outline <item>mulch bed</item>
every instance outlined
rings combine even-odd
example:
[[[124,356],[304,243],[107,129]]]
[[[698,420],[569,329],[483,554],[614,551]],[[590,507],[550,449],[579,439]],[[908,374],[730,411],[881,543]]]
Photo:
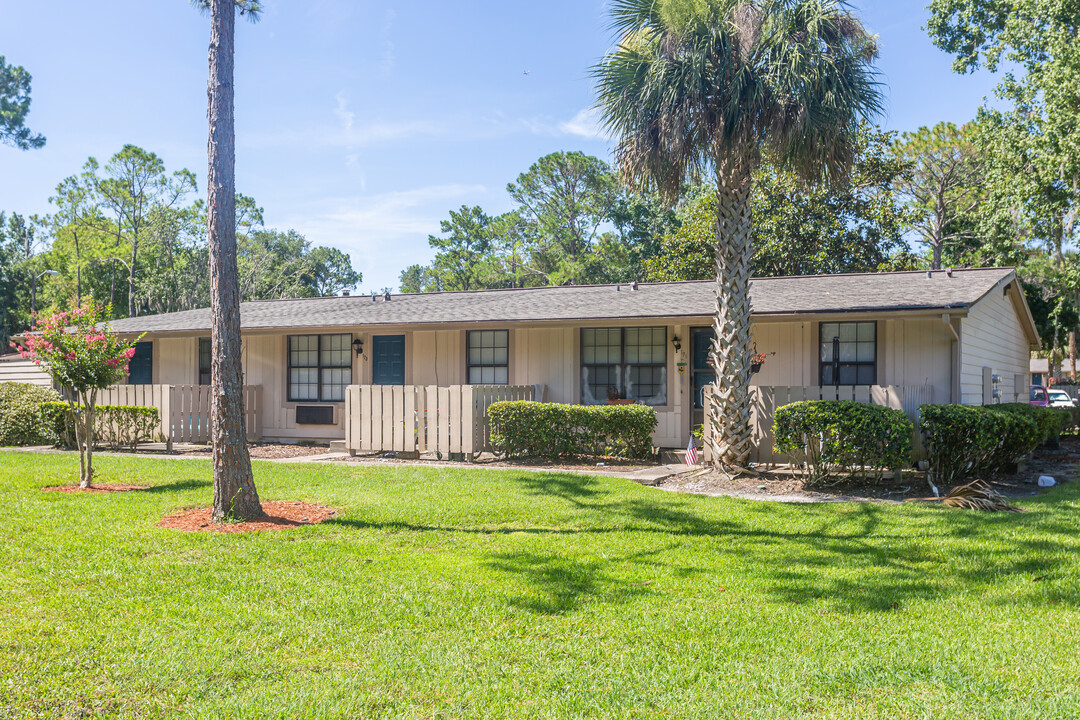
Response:
[[[40,488],[44,491],[54,491],[72,493],[106,493],[123,492],[147,490],[148,486],[118,483],[102,483],[93,485],[85,489],[81,488],[77,485],[52,486]]]
[[[212,508],[200,508],[182,511],[165,517],[158,523],[157,527],[190,532],[219,532],[232,533],[277,530],[321,523],[337,515],[338,509],[325,505],[293,501],[274,501],[261,503],[266,516],[263,520],[251,522],[216,523],[211,520]]]
[[[842,482],[825,487],[809,488],[784,465],[770,471],[759,466],[760,476],[731,478],[707,469],[687,472],[662,480],[658,486],[666,490],[696,494],[733,496],[742,498],[814,501],[842,500],[847,501],[900,501],[928,497],[931,493],[925,473],[906,470],[898,482],[888,475],[879,483]],[[1041,491],[1035,482],[1040,475],[1051,475],[1059,484],[1077,479],[1080,463],[1080,436],[1062,437],[1058,447],[1041,446],[1037,448],[1022,470],[1016,474],[980,478],[995,492],[1007,498],[1025,498],[1037,496]],[[951,488],[940,488],[944,495]]]
[[[250,458],[254,460],[267,460],[298,457],[304,457],[329,453],[329,447],[322,445],[301,445],[270,443],[263,444],[249,444],[248,448]],[[181,451],[180,454],[203,455],[209,456],[211,452],[210,445],[203,448]]]

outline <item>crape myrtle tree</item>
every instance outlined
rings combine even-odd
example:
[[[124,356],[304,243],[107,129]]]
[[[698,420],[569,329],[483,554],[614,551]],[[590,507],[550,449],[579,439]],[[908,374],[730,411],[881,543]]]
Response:
[[[111,318],[111,306],[97,305],[92,299],[85,305],[70,312],[60,312],[47,317],[23,339],[22,357],[30,359],[50,375],[55,383],[64,389],[80,455],[80,487],[84,489],[91,486],[93,475],[94,416],[98,391],[120,382],[126,377],[129,361],[134,353],[134,341],[126,341],[117,336],[105,323]]]
[[[258,19],[261,4],[254,0],[193,0],[195,6],[209,11],[211,23],[209,55],[208,108],[209,127],[207,212],[211,300],[212,384],[211,419],[213,450],[213,519],[218,522],[234,520],[252,521],[262,517],[263,513],[253,478],[243,419],[240,318],[236,231],[234,99],[233,77],[235,17],[238,12],[253,21]]]
[[[675,200],[687,178],[712,172],[716,185],[715,257],[716,285],[715,339],[710,354],[717,377],[707,418],[711,428],[713,462],[730,473],[747,469],[752,446],[750,393],[751,323],[750,278],[753,256],[750,202],[753,175],[764,157],[806,179],[845,174],[855,153],[859,122],[881,112],[882,98],[872,63],[878,53],[876,43],[843,1],[830,0],[615,0],[612,5],[613,26],[619,37],[617,46],[593,69],[604,126],[618,139],[615,155],[622,174],[629,184],[653,186]]]

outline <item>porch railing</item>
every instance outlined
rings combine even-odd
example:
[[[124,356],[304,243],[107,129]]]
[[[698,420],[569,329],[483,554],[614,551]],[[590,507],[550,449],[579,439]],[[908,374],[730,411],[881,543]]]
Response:
[[[788,457],[774,448],[773,422],[776,409],[790,403],[807,400],[850,400],[903,410],[914,426],[912,444],[915,460],[926,456],[921,441],[918,412],[920,405],[934,402],[933,386],[874,386],[751,386],[752,410],[751,422],[753,430],[754,449],[750,458],[756,462],[786,462]],[[710,424],[706,421],[704,425],[705,442],[703,456],[706,461],[711,459],[709,436],[711,432]],[[711,388],[706,388],[705,403],[707,408],[710,401]]]
[[[490,450],[490,431],[486,410],[492,403],[503,400],[531,400],[542,396],[542,390],[532,385],[522,386],[482,385],[425,386],[353,385],[346,389],[345,412],[346,447],[352,454],[382,452],[458,454],[473,455]]]

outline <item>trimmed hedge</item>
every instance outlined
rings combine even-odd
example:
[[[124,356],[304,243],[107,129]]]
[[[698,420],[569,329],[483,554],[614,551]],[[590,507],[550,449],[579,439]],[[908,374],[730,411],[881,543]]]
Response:
[[[1010,471],[1026,455],[1034,450],[1041,442],[1058,438],[1066,416],[1057,409],[1021,403],[1007,403],[986,406],[940,405],[924,405],[920,407],[921,428],[928,454],[930,481],[938,486],[956,484],[968,477]]]
[[[642,458],[650,456],[652,445],[652,433],[658,421],[653,407],[641,405],[586,406],[525,401],[500,401],[490,405],[487,409],[492,445],[509,458],[532,457],[612,456],[626,458]]]
[[[774,417],[775,447],[799,462],[809,484],[821,484],[832,478],[837,471],[849,474],[859,468],[863,480],[867,479],[867,469],[874,469],[875,480],[880,480],[885,470],[894,469],[910,464],[913,426],[903,411],[870,404],[848,401],[823,400],[795,402],[778,408]]]
[[[103,444],[113,450],[127,449],[135,452],[139,443],[152,441],[155,437],[159,423],[160,415],[157,407],[101,405],[95,405],[94,437],[95,444]],[[51,434],[57,444],[70,449],[76,448],[74,429],[67,402],[52,402],[44,408],[50,424]]]
[[[54,443],[55,437],[45,408],[46,404],[60,400],[59,394],[50,387],[20,383],[5,382],[0,384],[0,446],[44,445]]]

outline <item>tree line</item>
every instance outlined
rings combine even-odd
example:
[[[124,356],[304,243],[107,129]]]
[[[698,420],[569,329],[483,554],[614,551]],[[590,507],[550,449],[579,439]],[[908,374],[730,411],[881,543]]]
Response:
[[[975,118],[961,126],[946,122],[903,134],[862,123],[857,130],[851,165],[847,173],[808,182],[769,156],[754,172],[750,201],[754,276],[773,276],[1016,265],[1043,340],[1060,370],[1063,359],[1075,357],[1080,289],[1075,246],[1080,193],[1057,174],[1041,170],[1040,131],[1030,117],[983,107]],[[435,254],[431,263],[409,265],[399,275],[403,293],[553,285],[715,279],[716,187],[697,176],[682,185],[674,202],[666,202],[656,188],[632,188],[623,182],[615,168],[598,158],[573,151],[546,154],[506,188],[516,207],[497,216],[468,204],[451,211],[428,241]]]
[[[169,172],[160,156],[134,145],[126,145],[103,164],[91,156],[79,172],[60,181],[50,199],[51,212],[40,217],[0,212],[0,341],[6,346],[9,335],[29,327],[32,314],[76,307],[89,297],[112,304],[115,317],[162,313],[210,306],[206,201],[197,197],[196,175],[185,169]],[[294,230],[265,228],[262,209],[252,197],[236,194],[237,259],[239,292],[242,301],[337,294],[358,284],[362,276],[353,269],[349,255],[336,248],[315,246]]]

